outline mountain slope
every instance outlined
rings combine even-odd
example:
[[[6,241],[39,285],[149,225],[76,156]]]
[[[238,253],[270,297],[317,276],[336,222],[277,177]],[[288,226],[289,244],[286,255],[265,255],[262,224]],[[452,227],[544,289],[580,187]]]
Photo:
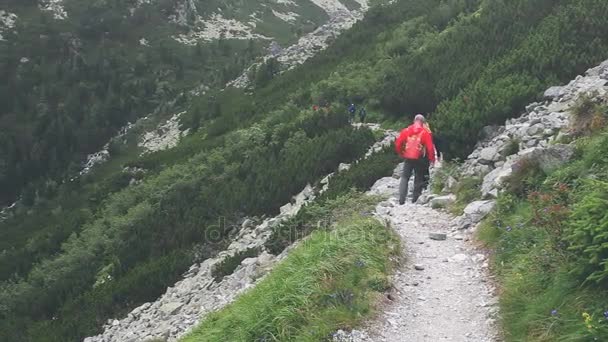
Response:
[[[361,155],[374,139],[372,131],[352,129],[342,107],[351,102],[367,106],[370,118],[391,121],[418,110],[435,111],[431,126],[448,139],[450,156],[466,155],[472,148],[482,127],[519,113],[524,105],[540,95],[544,85],[567,78],[608,56],[607,3],[599,0],[441,1],[401,0],[387,6],[371,7],[369,15],[304,64],[280,74],[266,63],[267,77],[246,89],[222,88],[261,55],[262,38],[258,41],[221,39],[192,46],[178,42],[175,37],[204,29],[203,21],[217,18],[215,7],[198,7],[190,30],[182,26],[173,4],[192,8],[191,2],[142,2],[133,19],[126,4],[100,0],[91,4],[63,1],[68,19],[54,19],[51,12],[41,15],[36,3],[10,1],[11,11],[18,17],[10,30],[4,18],[0,51],[1,71],[8,81],[1,84],[0,147],[4,162],[0,163],[3,197],[11,200],[28,180],[43,179],[40,183],[29,182],[22,201],[0,225],[0,315],[2,340],[70,341],[97,333],[107,318],[124,316],[133,308],[159,297],[196,260],[208,259],[228,244],[243,217],[271,215],[308,183]],[[82,160],[85,153],[96,151],[127,121],[152,112],[161,117],[184,111],[178,120],[187,131],[175,148],[142,155],[136,146],[140,133],[155,129],[154,122],[112,144],[114,157],[87,175],[65,183],[42,175],[61,175],[69,160]],[[336,195],[348,190],[351,181],[366,187],[394,161],[388,153],[378,160],[382,167],[367,164],[341,179]],[[252,10],[238,12],[245,2],[231,2],[221,12],[224,19],[233,16],[243,23]],[[186,93],[202,82],[210,88],[204,93]],[[207,233],[219,234],[221,241],[208,239]],[[272,37],[272,30],[250,32]],[[289,11],[296,7],[271,7],[277,11]],[[318,112],[311,109],[317,103],[324,108]],[[343,1],[343,6],[357,6],[351,1]],[[69,169],[80,171],[77,161]]]
[[[348,7],[337,1],[198,1],[190,0],[170,1],[136,0],[120,2],[102,0],[89,3],[72,0],[11,1],[0,6],[0,73],[6,81],[1,85],[0,108],[0,187],[4,189],[0,195],[0,205],[11,203],[22,194],[29,204],[36,200],[37,193],[54,192],[58,183],[75,175],[85,156],[98,150],[123,126],[155,111],[176,110],[188,100],[188,91],[194,88],[222,88],[225,83],[239,75],[272,42],[285,45],[295,42],[301,36],[338,17],[352,16],[351,12],[367,7],[367,1],[347,1]],[[168,106],[176,97],[178,102]]]

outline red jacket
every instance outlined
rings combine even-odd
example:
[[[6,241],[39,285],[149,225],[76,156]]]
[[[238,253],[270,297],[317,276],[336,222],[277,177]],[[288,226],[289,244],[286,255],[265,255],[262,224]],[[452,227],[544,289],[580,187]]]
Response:
[[[421,142],[426,149],[426,155],[431,163],[435,161],[435,150],[432,139],[432,134],[420,124],[414,123],[405,129],[401,131],[401,132],[395,143],[395,149],[398,154],[403,157],[403,144],[407,141],[408,137],[421,133]]]

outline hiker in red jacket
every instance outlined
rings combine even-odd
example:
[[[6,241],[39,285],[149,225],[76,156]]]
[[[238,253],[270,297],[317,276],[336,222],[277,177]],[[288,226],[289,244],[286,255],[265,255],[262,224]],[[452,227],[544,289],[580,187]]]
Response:
[[[425,119],[423,115],[419,114],[415,118],[414,123],[401,132],[395,143],[396,152],[405,159],[403,171],[400,184],[400,194],[399,203],[404,205],[408,192],[408,184],[413,170],[415,176],[412,203],[416,202],[421,193],[424,182],[424,168],[426,167],[424,158],[428,160],[432,166],[435,160],[435,149],[433,145],[431,133],[424,127]]]

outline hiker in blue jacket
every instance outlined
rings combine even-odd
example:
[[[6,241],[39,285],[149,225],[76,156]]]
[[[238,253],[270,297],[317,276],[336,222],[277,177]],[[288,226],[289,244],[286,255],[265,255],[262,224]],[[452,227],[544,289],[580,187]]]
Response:
[[[355,104],[353,103],[352,102],[348,108],[349,115],[349,119],[351,123],[354,122],[355,116],[357,110]]]

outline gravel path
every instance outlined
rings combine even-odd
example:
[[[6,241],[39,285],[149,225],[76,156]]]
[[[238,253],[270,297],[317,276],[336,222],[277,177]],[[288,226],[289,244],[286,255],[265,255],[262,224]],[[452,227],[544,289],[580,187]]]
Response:
[[[402,238],[404,251],[406,259],[393,276],[394,289],[380,315],[362,330],[345,333],[341,331],[336,334],[335,341],[386,341],[390,342],[447,341],[468,341],[473,342],[500,341],[495,324],[495,317],[497,313],[497,299],[487,274],[487,265],[486,256],[477,251],[470,241],[471,232],[453,231],[451,223],[454,217],[425,206],[409,204],[399,206],[394,192],[398,187],[398,181],[390,178],[376,184],[382,184],[382,192],[391,194],[392,198],[379,204],[376,210],[376,215],[389,221]],[[430,238],[430,233],[446,234],[446,240],[434,240]]]

